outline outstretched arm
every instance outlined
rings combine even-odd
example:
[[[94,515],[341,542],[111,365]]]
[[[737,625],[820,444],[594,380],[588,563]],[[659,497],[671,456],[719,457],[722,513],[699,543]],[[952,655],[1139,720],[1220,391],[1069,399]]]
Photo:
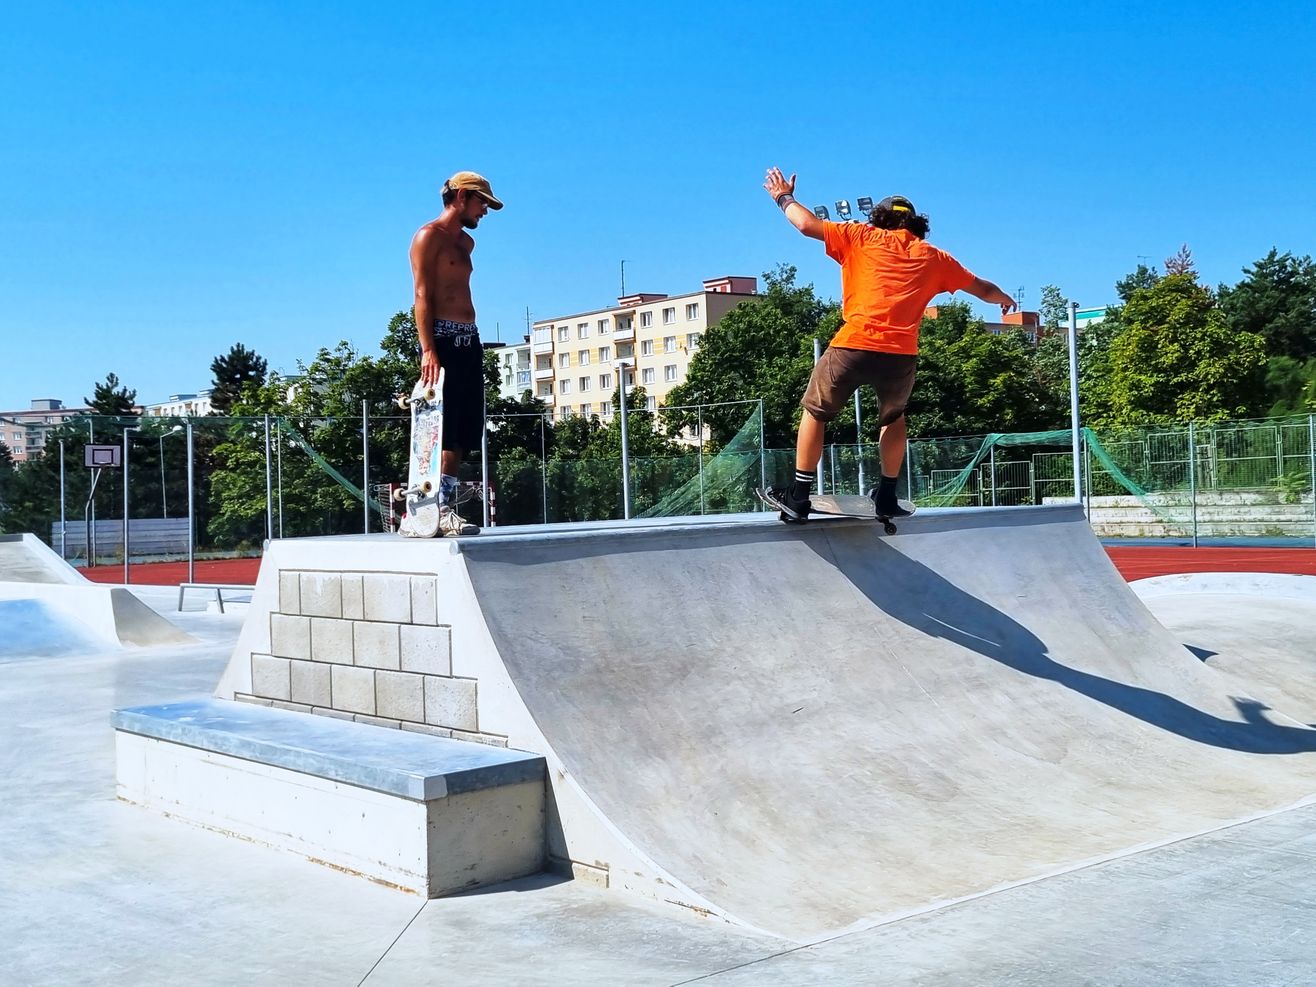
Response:
[[[1005,293],[994,283],[975,276],[974,281],[963,290],[986,302],[1000,305],[1003,316],[1009,313],[1017,308],[1017,303],[1013,298]]]
[[[795,200],[793,195],[797,176],[793,174],[787,180],[780,169],[774,166],[768,170],[763,187],[767,190],[791,224],[806,236],[820,240],[824,238],[824,223],[806,207]]]

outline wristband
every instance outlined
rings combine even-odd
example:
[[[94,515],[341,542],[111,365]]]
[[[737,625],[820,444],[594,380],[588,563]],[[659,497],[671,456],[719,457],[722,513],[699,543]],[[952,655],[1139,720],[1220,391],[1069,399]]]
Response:
[[[775,197],[775,201],[778,207],[784,209],[792,202],[795,201],[792,192],[785,192]]]

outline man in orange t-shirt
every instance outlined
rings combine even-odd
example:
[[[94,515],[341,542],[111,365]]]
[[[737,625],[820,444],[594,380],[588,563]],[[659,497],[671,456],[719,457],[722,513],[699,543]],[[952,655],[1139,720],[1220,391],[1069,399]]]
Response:
[[[801,404],[804,410],[799,428],[794,482],[766,491],[790,520],[807,520],[816,467],[823,451],[825,424],[832,421],[861,384],[872,384],[879,399],[881,482],[871,493],[879,514],[897,518],[909,513],[897,503],[896,482],[904,457],[906,442],[905,408],[915,380],[919,327],[926,306],[936,294],[964,290],[986,302],[999,304],[1004,316],[1016,307],[1014,300],[993,283],[974,276],[948,253],[924,242],[930,226],[927,216],[918,214],[909,200],[901,196],[886,197],[871,211],[868,224],[824,222],[793,198],[796,176],[787,179],[775,166],[768,171],[764,186],[787,218],[803,235],[823,241],[827,254],[842,265],[843,324],[814,369]]]

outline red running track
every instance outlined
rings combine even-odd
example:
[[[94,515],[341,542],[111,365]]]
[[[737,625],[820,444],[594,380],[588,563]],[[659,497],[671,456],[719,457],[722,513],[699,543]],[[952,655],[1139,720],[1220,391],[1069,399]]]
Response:
[[[1109,547],[1105,550],[1127,581],[1160,575],[1193,572],[1266,572],[1316,575],[1316,549],[1278,548],[1229,548],[1172,546],[1168,547],[1145,546]],[[260,562],[259,558],[196,561],[194,581],[246,585],[255,584]],[[175,586],[188,580],[187,562],[135,563],[131,569],[131,580],[134,584]],[[89,579],[102,583],[122,583],[123,567],[111,565],[82,570]]]

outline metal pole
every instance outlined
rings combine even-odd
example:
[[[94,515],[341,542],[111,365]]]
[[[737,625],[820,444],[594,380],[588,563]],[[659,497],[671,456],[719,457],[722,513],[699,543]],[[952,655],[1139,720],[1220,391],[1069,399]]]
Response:
[[[698,446],[699,466],[700,494],[700,515],[705,514],[704,499],[704,465],[703,460],[704,456],[703,447],[704,443],[703,436],[702,411],[702,404],[697,411]]]
[[[270,416],[266,413],[264,420],[265,461],[266,493],[267,540],[271,540],[273,536],[273,511],[272,480],[270,446]]]
[[[129,584],[130,580],[129,561],[130,555],[129,509],[129,433],[134,430],[129,427],[125,427],[123,435],[123,539],[124,561],[124,585]]]
[[[905,458],[905,465],[907,476],[907,498],[912,504],[913,500],[913,495],[912,480],[913,474],[911,454],[911,446],[908,437],[906,441]]]
[[[631,511],[629,456],[626,381],[625,375],[626,365],[623,361],[620,365],[621,371],[621,440],[623,499],[624,519],[630,519]]]
[[[860,389],[856,388],[854,396],[856,427],[856,452],[858,463],[858,491],[859,495],[864,495],[865,477],[862,446]]]
[[[62,559],[66,558],[66,491],[64,447],[61,438],[59,444],[60,490],[60,555]]]
[[[758,399],[759,407],[759,419],[760,473],[760,489],[766,489],[766,460],[765,437],[765,421],[764,402],[762,398]]]
[[[1198,535],[1196,493],[1195,435],[1193,424],[1190,420],[1188,428],[1188,456],[1190,495],[1192,518],[1192,544],[1194,548],[1198,547]]]
[[[1087,430],[1084,430],[1083,439],[1084,463],[1085,516],[1091,521],[1091,502],[1092,490],[1090,456],[1090,444]]]
[[[95,480],[99,477],[99,469],[93,475],[93,481],[91,485],[87,509],[84,513],[84,540],[88,553],[88,567],[95,567],[96,563],[95,525],[96,521],[94,494],[96,484]],[[94,428],[93,421],[90,417],[88,421],[89,436],[88,443],[94,445]]]
[[[543,517],[544,524],[548,524],[547,499],[546,463],[545,424],[545,418],[541,413],[541,474]]]
[[[188,536],[188,582],[195,582],[195,577],[194,565],[195,525],[194,484],[194,451],[192,422],[189,417],[186,422],[187,468]]]
[[[993,443],[989,450],[989,468],[991,476],[991,503],[993,507],[997,506],[997,495],[995,465],[995,444]]]
[[[166,485],[163,445],[164,434],[162,433],[158,436],[161,476],[162,512],[162,519],[168,519],[167,508]]]
[[[1080,423],[1077,348],[1076,344],[1077,330],[1077,313],[1079,306],[1077,302],[1071,302],[1070,306],[1068,350],[1070,382],[1072,448],[1074,487],[1074,501],[1082,502],[1082,486],[1080,452]]]
[[[483,526],[486,528],[490,527],[489,465],[488,432],[487,419],[481,437],[481,464],[483,512]]]
[[[824,486],[823,482],[824,478],[822,467],[823,463],[822,454],[820,450],[819,460],[815,466],[815,472],[818,481],[819,495],[824,493]],[[815,368],[819,361],[821,356],[821,342],[816,336],[813,340],[813,348],[814,362]],[[808,412],[802,412],[804,415]]]
[[[1316,416],[1309,415],[1309,465],[1312,484],[1314,532],[1313,538],[1316,545]]]
[[[369,472],[369,434],[368,401],[363,399],[361,404],[362,410],[363,463],[363,533],[368,534],[370,529],[370,495]]]
[[[282,487],[282,451],[281,418],[276,423],[275,439],[277,474],[278,533],[280,538],[284,537]]]

